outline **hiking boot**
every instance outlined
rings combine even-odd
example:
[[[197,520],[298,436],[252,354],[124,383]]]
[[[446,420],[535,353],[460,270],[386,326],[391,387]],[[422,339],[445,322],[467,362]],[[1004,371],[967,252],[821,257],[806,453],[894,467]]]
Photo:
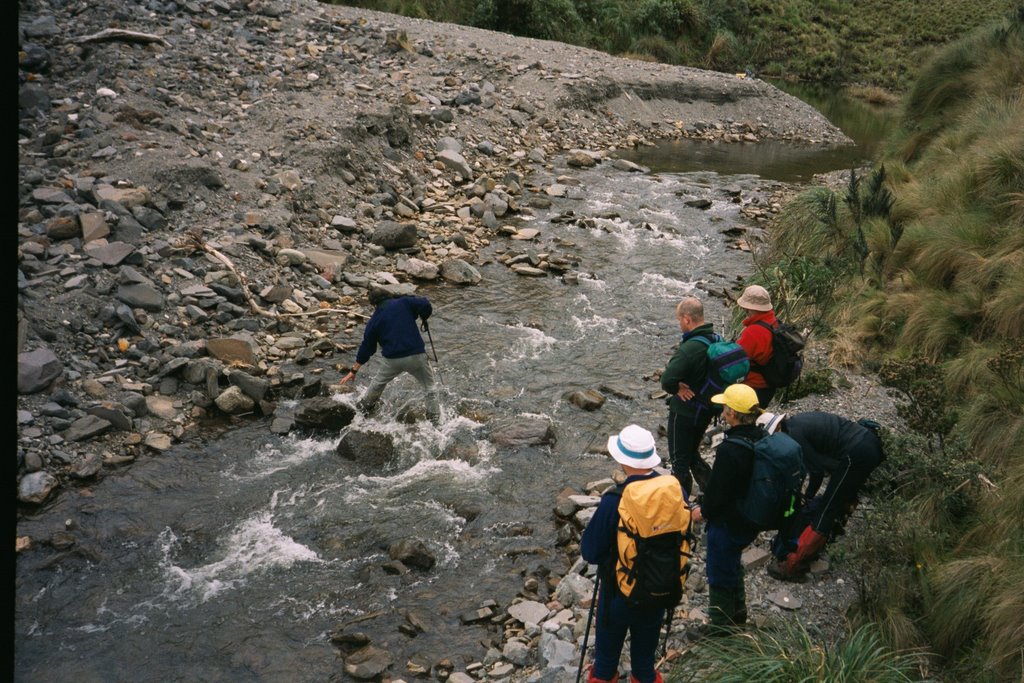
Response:
[[[600,679],[595,677],[593,673],[593,665],[588,669],[587,683],[618,683],[619,677],[620,677],[617,672],[612,679]]]
[[[794,583],[805,583],[808,579],[806,572],[794,572],[788,570],[784,561],[775,560],[769,563],[766,568],[768,574],[777,580]]]

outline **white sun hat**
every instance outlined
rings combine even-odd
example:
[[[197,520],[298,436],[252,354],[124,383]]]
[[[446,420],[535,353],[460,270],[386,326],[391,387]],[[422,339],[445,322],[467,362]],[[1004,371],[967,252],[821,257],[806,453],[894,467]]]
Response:
[[[615,461],[621,464],[638,469],[650,469],[660,465],[661,460],[656,452],[654,436],[651,432],[635,424],[631,424],[625,427],[620,433],[610,436],[607,444],[608,450]]]
[[[769,434],[773,434],[778,428],[781,422],[787,415],[783,413],[775,414],[776,413],[765,412],[758,417],[756,421],[757,425],[764,427]]]

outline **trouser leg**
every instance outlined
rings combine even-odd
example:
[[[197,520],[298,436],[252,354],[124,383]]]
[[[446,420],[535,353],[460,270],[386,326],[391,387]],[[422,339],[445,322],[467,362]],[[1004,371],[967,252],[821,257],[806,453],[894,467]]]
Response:
[[[670,411],[667,425],[669,452],[673,473],[679,480],[688,496],[692,496],[694,478],[703,492],[710,477],[711,468],[700,456],[699,452],[701,440],[713,416],[706,411],[695,421],[692,416],[682,416]]]
[[[607,590],[602,590],[595,608],[596,627],[595,640],[594,661],[590,674],[598,679],[608,681],[617,675],[619,660],[629,625],[626,616],[626,606],[623,600],[613,595]]]
[[[764,388],[755,388],[755,392],[757,396],[759,405],[762,409],[766,409],[769,403],[770,403],[776,392],[775,388],[766,387]]]
[[[428,417],[434,420],[438,419],[440,415],[439,405],[433,372],[425,353],[409,357],[409,367],[408,371],[419,383],[423,387],[425,394],[425,404]]]
[[[742,550],[754,540],[756,532],[734,533],[723,523],[708,523],[706,569],[709,588],[709,599],[710,603],[709,616],[713,627],[735,627],[738,619],[746,620],[746,613],[744,575],[741,559]]]
[[[630,614],[629,623],[631,680],[635,680],[641,683],[654,683],[657,676],[655,665],[657,647],[665,617],[665,611],[661,609],[653,609],[641,610],[633,609]]]
[[[399,362],[403,359],[396,359],[380,358],[380,366],[367,390],[359,401],[360,408],[365,412],[369,412],[373,410],[380,398],[387,384],[403,371]]]

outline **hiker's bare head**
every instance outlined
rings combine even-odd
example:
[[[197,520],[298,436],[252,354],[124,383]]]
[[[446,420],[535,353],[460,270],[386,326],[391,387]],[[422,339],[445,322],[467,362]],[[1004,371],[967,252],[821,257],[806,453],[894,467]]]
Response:
[[[680,328],[684,332],[688,332],[704,324],[704,308],[702,302],[695,297],[685,297],[676,305],[676,314]]]

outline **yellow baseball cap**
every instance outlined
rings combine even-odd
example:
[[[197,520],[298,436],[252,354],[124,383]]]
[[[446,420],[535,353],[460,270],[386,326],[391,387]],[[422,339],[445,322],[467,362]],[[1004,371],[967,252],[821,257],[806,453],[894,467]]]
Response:
[[[759,403],[755,390],[746,384],[734,384],[727,387],[723,393],[712,396],[710,400],[714,403],[726,405],[737,412],[747,414],[753,412],[754,408],[758,407]]]

